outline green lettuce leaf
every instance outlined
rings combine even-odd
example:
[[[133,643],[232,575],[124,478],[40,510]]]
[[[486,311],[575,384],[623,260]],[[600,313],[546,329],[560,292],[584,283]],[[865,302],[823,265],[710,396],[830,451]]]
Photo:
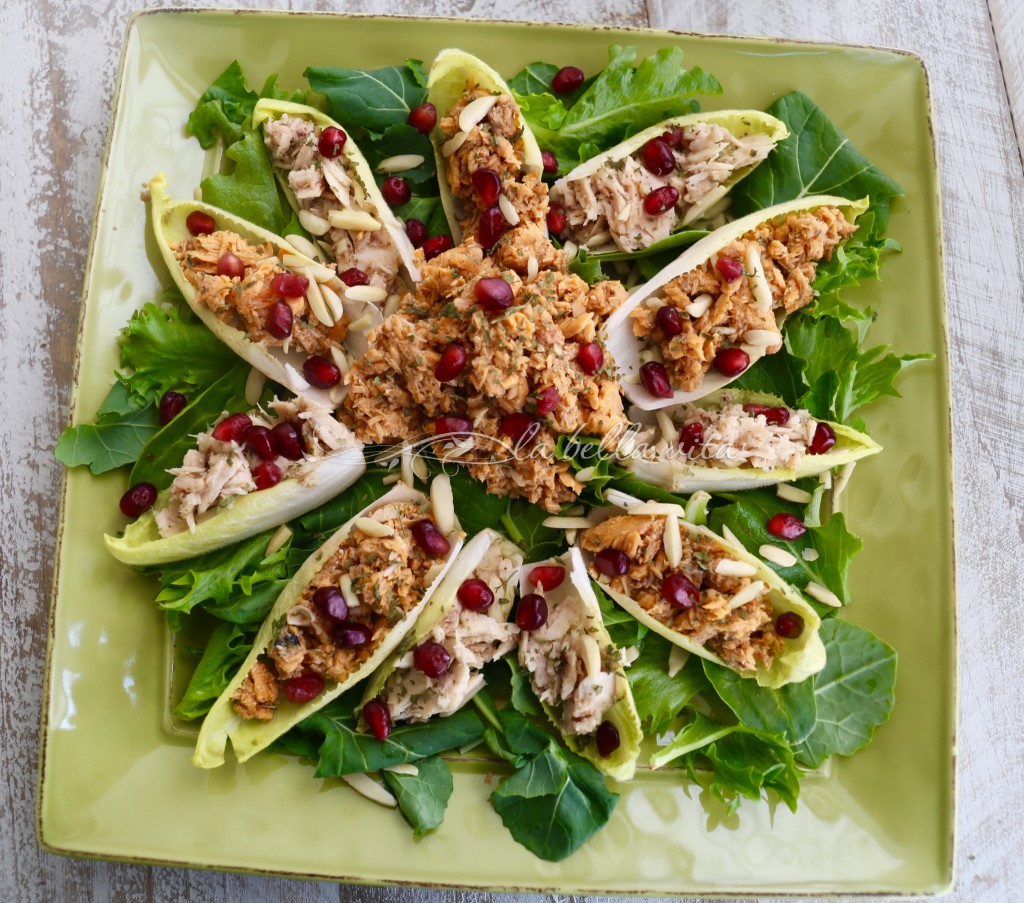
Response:
[[[360,148],[364,153],[371,168],[377,175],[378,182],[382,182],[388,174],[399,175],[414,184],[431,183],[436,177],[436,164],[433,149],[428,137],[404,122],[389,126],[378,139],[363,142]],[[382,160],[395,156],[415,153],[423,157],[424,162],[415,168],[394,173],[377,173],[377,168]]]
[[[702,659],[691,654],[682,669],[675,676],[668,676],[669,655],[674,646],[658,634],[650,633],[643,640],[642,654],[627,670],[627,675],[639,715],[647,735],[662,733],[696,695],[707,690],[708,682],[701,668]]]
[[[450,228],[439,197],[414,197],[406,204],[394,210],[404,223],[411,219],[417,219],[424,223],[430,235],[443,234],[450,235]]]
[[[591,585],[599,604],[603,622],[613,642],[620,648],[626,648],[632,646],[639,648],[643,647],[649,628],[640,622],[622,608],[615,604],[597,581],[591,580]],[[667,657],[665,661],[667,667]]]
[[[383,772],[384,781],[396,797],[400,811],[414,829],[414,836],[421,837],[437,829],[442,823],[447,804],[453,791],[453,778],[448,765],[438,754],[420,759],[416,763],[418,770],[417,775],[406,775],[388,771]]]
[[[422,67],[418,61],[410,60],[406,66],[395,66],[372,70],[360,70],[337,67],[310,67],[304,73],[312,88],[326,97],[329,115],[346,127],[354,130],[367,131],[376,137],[383,135],[392,126],[407,125],[409,111],[425,101],[427,96]]]
[[[325,538],[333,533],[365,507],[385,494],[392,487],[382,482],[392,472],[383,467],[369,466],[362,477],[335,498],[301,517],[297,523],[301,530],[292,542],[292,548],[296,554],[291,556],[295,569],[314,551],[320,546]],[[366,459],[372,461],[372,457],[368,454]]]
[[[199,663],[181,699],[173,710],[173,714],[185,720],[193,720],[206,714],[225,689],[252,648],[253,633],[235,624],[225,623],[218,626],[210,636]]]
[[[63,431],[54,449],[55,458],[67,467],[88,466],[91,472],[97,475],[134,462],[149,441],[159,430],[158,411],[155,404],[142,402],[134,395],[126,382],[118,381],[112,387],[101,407],[96,423],[68,427]]]
[[[228,174],[217,173],[203,180],[200,185],[204,201],[250,221],[280,236],[292,218],[290,209],[280,193],[268,152],[260,135],[252,130],[245,130],[238,140],[231,144],[225,152],[225,157],[235,165]]]
[[[729,668],[701,659],[704,673],[721,700],[729,707],[743,725],[770,734],[781,735],[794,746],[807,738],[816,727],[816,708],[813,682],[811,678],[776,689],[758,686],[756,681],[744,678]]]
[[[196,137],[204,149],[212,146],[219,137],[226,145],[241,139],[243,122],[250,117],[259,98],[257,93],[248,89],[242,68],[238,62],[234,60],[202,95],[187,121],[186,132]]]
[[[526,502],[509,500],[507,512],[502,515],[498,529],[506,535],[522,548],[527,562],[540,560],[558,555],[566,548],[565,531],[543,526],[543,521],[551,515],[543,509]]]
[[[553,64],[542,62],[535,62],[530,64],[508,80],[507,84],[514,93],[524,96],[532,94],[542,94],[550,92],[552,80],[561,67]]]

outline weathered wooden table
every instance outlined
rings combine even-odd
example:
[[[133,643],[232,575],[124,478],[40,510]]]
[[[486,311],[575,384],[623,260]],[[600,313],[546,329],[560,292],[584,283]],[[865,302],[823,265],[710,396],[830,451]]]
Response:
[[[1020,739],[1024,732],[1024,708],[1018,699],[1024,660],[1018,616],[1024,579],[1024,460],[1016,446],[1024,424],[1024,232],[1019,225],[1024,204],[1024,7],[1016,0],[822,0],[601,0],[572,4],[543,0],[416,0],[404,4],[382,0],[356,0],[351,3],[289,3],[294,8],[584,22],[875,44],[914,50],[927,62],[935,102],[945,224],[956,457],[960,664],[959,795],[956,899],[993,901],[1019,898],[1024,882],[1024,777]],[[481,900],[489,895],[361,888],[66,859],[40,852],[35,836],[37,729],[60,468],[51,453],[67,415],[80,291],[120,42],[135,0],[76,0],[61,4],[12,1],[0,9],[1,108],[6,151],[0,177],[4,229],[0,252],[0,381],[3,413],[0,437],[0,570],[4,627],[0,634],[0,793],[0,900],[57,903],[289,900],[316,901]],[[248,6],[271,7],[285,4],[250,0]]]

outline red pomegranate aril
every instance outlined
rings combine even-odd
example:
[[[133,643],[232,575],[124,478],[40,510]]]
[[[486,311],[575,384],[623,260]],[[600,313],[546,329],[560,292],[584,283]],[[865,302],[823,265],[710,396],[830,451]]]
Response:
[[[508,223],[499,207],[493,206],[485,210],[480,219],[478,230],[478,238],[481,245],[486,249],[492,248],[502,236],[508,227]]]
[[[129,488],[122,496],[119,502],[119,506],[123,515],[134,518],[139,516],[152,507],[157,497],[157,490],[154,484],[147,482],[141,482]]]
[[[298,298],[304,296],[309,286],[309,278],[288,272],[282,272],[273,277],[271,284],[271,290],[285,298]]]
[[[271,432],[269,428],[259,425],[254,425],[246,431],[243,438],[245,445],[254,453],[263,460],[274,460],[277,456],[272,444]]]
[[[219,441],[228,442],[234,441],[239,442],[252,425],[252,420],[247,414],[239,413],[228,416],[217,424],[212,431],[213,438]]]
[[[728,257],[719,257],[715,265],[717,272],[728,282],[732,282],[738,280],[742,276],[744,272],[742,264],[738,260]]]
[[[410,528],[417,545],[427,554],[432,557],[441,557],[447,555],[451,548],[450,543],[437,527],[431,519],[423,519],[414,523]]]
[[[521,630],[531,632],[540,628],[546,623],[548,615],[547,603],[542,595],[531,593],[521,597],[517,606],[516,623]]]
[[[764,405],[754,404],[745,404],[743,407],[744,412],[754,416],[763,416],[768,424],[777,425],[785,425],[790,420],[790,411],[784,407],[772,407]]]
[[[392,207],[402,206],[411,199],[411,188],[408,182],[403,178],[399,176],[390,176],[382,182],[381,191],[386,202]]]
[[[486,277],[478,280],[474,288],[474,294],[478,304],[486,312],[490,314],[496,314],[508,309],[514,302],[514,293],[510,284],[500,277]]]
[[[546,222],[548,230],[551,235],[560,236],[565,232],[567,225],[567,220],[564,208],[561,204],[552,203],[549,208],[546,218]]]
[[[323,692],[325,685],[324,677],[314,672],[308,671],[297,677],[287,680],[284,685],[284,693],[289,702],[300,704],[305,703],[314,699]]]
[[[695,450],[699,450],[703,448],[705,441],[704,429],[702,423],[698,421],[683,426],[680,430],[679,435],[679,443],[682,450],[690,457]]]
[[[543,172],[549,174],[557,173],[558,167],[558,163],[556,155],[550,151],[542,151],[541,155],[542,159]]]
[[[470,578],[462,583],[457,592],[457,597],[462,607],[474,611],[483,611],[489,608],[494,602],[494,596],[493,592],[484,580],[477,578]]]
[[[278,484],[282,477],[282,470],[272,461],[263,461],[252,469],[252,475],[257,490],[263,490],[268,489]]]
[[[546,591],[550,591],[561,585],[566,575],[566,568],[560,565],[538,565],[531,570],[527,578],[529,583]]]
[[[716,370],[723,375],[729,377],[737,376],[748,368],[750,364],[750,359],[748,354],[740,348],[732,347],[719,350],[714,359],[713,364]]]
[[[424,103],[410,110],[408,117],[408,124],[418,131],[424,134],[428,133],[436,126],[437,120],[437,111],[435,106],[431,103]]]
[[[655,321],[658,328],[668,337],[673,337],[680,334],[683,330],[683,322],[679,310],[672,306],[666,304],[659,308],[655,317]]]
[[[329,389],[339,384],[342,376],[341,372],[337,365],[321,356],[312,356],[303,363],[303,373],[306,379],[312,386],[322,389]]]
[[[245,270],[245,266],[239,257],[231,252],[226,252],[218,259],[217,268],[217,275],[232,279],[236,278],[240,279],[244,276]]]
[[[605,548],[596,553],[593,560],[594,569],[599,573],[608,577],[623,576],[628,572],[630,565],[630,558],[623,552],[617,549]]]
[[[271,441],[275,452],[280,456],[293,461],[301,460],[305,453],[304,444],[300,430],[293,424],[287,421],[282,421],[274,426],[271,430]]]
[[[518,446],[530,444],[535,440],[540,430],[540,424],[534,415],[524,412],[519,412],[506,415],[501,419],[501,429],[504,435],[508,436]]]
[[[561,401],[559,391],[553,386],[541,389],[537,394],[536,409],[538,416],[545,416],[553,412],[558,406]]]
[[[422,246],[425,260],[430,260],[451,249],[453,246],[452,238],[445,234],[440,234],[427,239]]]
[[[329,586],[321,586],[314,592],[312,600],[317,609],[325,616],[334,621],[343,622],[348,618],[349,610],[342,594],[337,587]]]
[[[654,175],[661,176],[667,175],[675,169],[676,163],[675,157],[669,144],[661,138],[653,138],[644,145],[641,151],[641,160],[645,169]]]
[[[780,513],[771,517],[767,523],[766,528],[771,535],[777,538],[789,541],[797,540],[805,534],[807,530],[806,526],[794,515],[790,513]]]
[[[677,573],[671,573],[662,581],[661,592],[662,598],[675,608],[690,609],[696,606],[700,600],[699,590],[685,575]]]
[[[458,377],[466,367],[468,356],[466,349],[460,342],[451,342],[443,351],[434,370],[434,376],[440,382],[448,382]]]
[[[214,218],[208,214],[200,211],[192,211],[186,218],[186,227],[192,236],[197,236],[214,232],[216,228],[216,224]]]
[[[420,219],[411,218],[405,221],[406,234],[414,248],[419,248],[423,246],[429,237],[429,233],[426,225]]]
[[[557,95],[568,94],[580,87],[585,79],[585,75],[583,71],[577,67],[571,66],[566,66],[558,70],[552,79],[551,86],[552,91]]]
[[[674,126],[660,136],[660,140],[666,144],[672,149],[678,148],[683,139],[683,129],[678,126]]]
[[[595,342],[581,344],[576,356],[576,360],[582,371],[588,375],[592,375],[598,372],[603,365],[604,360],[602,347]]]
[[[339,277],[346,286],[351,287],[366,285],[370,279],[366,272],[356,267],[351,267],[339,274]]]
[[[464,437],[470,435],[473,430],[473,423],[469,418],[457,415],[443,415],[435,419],[434,424],[435,438],[451,436],[456,437]]]
[[[826,423],[818,421],[812,441],[808,449],[809,454],[816,455],[823,454],[829,451],[836,443],[836,436],[834,430]]]
[[[372,641],[373,631],[369,626],[358,622],[350,621],[343,621],[332,630],[332,638],[336,644],[343,648],[351,648],[363,646]]]
[[[775,630],[776,634],[786,639],[796,639],[801,635],[804,629],[804,620],[800,615],[794,612],[784,612],[776,619],[775,626]]]
[[[619,732],[615,725],[611,722],[606,720],[599,725],[595,734],[596,745],[600,756],[604,758],[608,757],[618,749],[620,745],[620,739]]]
[[[502,187],[501,180],[499,174],[493,170],[486,168],[482,168],[472,172],[471,179],[478,198],[483,206],[489,207],[497,203]]]
[[[347,135],[342,129],[331,126],[323,129],[318,140],[317,146],[321,156],[329,159],[333,159],[341,155],[347,140]]]
[[[278,300],[269,309],[266,324],[267,331],[274,337],[282,340],[286,339],[291,335],[293,326],[293,313],[290,306],[284,300]]]
[[[678,190],[670,186],[663,186],[656,189],[646,196],[644,200],[644,209],[647,214],[653,216],[661,215],[667,211],[674,208],[680,197]]]
[[[437,678],[444,674],[450,667],[452,663],[452,656],[444,646],[437,642],[429,641],[416,646],[413,652],[413,663],[416,668],[429,678]]]
[[[172,421],[187,405],[187,398],[183,394],[173,391],[169,391],[164,393],[160,400],[159,407],[159,422],[161,426],[165,425]]]
[[[382,741],[386,740],[391,730],[391,718],[388,706],[379,700],[374,699],[366,703],[362,710],[363,718],[375,739]]]
[[[670,398],[673,394],[673,389],[665,366],[661,362],[651,361],[642,365],[640,369],[640,375],[643,385],[652,396],[659,398]]]

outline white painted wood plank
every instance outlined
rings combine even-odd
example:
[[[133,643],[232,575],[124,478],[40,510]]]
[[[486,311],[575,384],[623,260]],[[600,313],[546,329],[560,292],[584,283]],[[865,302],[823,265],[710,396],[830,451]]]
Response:
[[[1008,96],[1019,150],[1024,165],[1024,5],[1018,0],[987,0],[1004,82]]]

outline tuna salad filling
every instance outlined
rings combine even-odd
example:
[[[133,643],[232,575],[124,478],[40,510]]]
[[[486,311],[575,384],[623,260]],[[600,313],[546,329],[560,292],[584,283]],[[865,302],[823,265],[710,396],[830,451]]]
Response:
[[[302,224],[334,259],[339,273],[355,268],[366,276],[368,284],[389,292],[394,288],[400,265],[400,254],[374,206],[368,203],[364,186],[343,152],[334,157],[324,157],[318,149],[322,128],[304,118],[284,115],[263,122],[263,134],[273,165],[284,171],[299,208],[299,218]]]
[[[181,467],[168,471],[174,477],[165,500],[155,513],[156,524],[163,538],[187,531],[194,532],[200,523],[232,504],[236,498],[277,485],[281,480],[296,479],[309,486],[316,485],[316,462],[332,452],[355,444],[352,434],[334,418],[331,410],[304,397],[286,401],[275,399],[269,405],[272,413],[257,409],[245,413],[225,415],[208,431],[197,435],[197,448],[187,451]]]
[[[232,698],[234,710],[242,719],[272,719],[280,693],[306,701],[321,692],[326,680],[342,682],[370,658],[392,628],[418,604],[433,578],[436,561],[419,548],[412,531],[413,525],[424,519],[424,513],[415,503],[386,504],[356,521],[347,537],[323,565],[286,614],[267,654],[256,662]],[[289,692],[289,682],[294,680],[301,693]],[[307,685],[312,683],[319,691],[310,696]]]
[[[625,554],[629,566],[621,576],[608,576],[591,561],[590,573],[598,582],[632,599],[651,617],[710,651],[738,670],[754,670],[759,662],[768,668],[784,643],[775,630],[772,603],[764,583],[756,579],[756,569],[747,562],[732,559],[725,548],[709,538],[681,531],[681,553],[674,567],[665,548],[666,516],[620,515],[607,520],[581,534],[581,548],[595,556]]]
[[[661,358],[673,387],[688,392],[698,388],[721,350],[736,348],[747,360],[736,372],[746,368],[752,358],[779,351],[783,343],[775,312],[793,313],[814,299],[812,284],[819,261],[830,259],[836,246],[853,234],[857,227],[848,221],[838,208],[828,206],[809,212],[788,215],[783,222],[763,224],[720,249],[711,260],[667,283],[660,292],[632,312],[635,335],[654,343],[653,353]],[[673,307],[676,317],[658,316],[660,307]]]
[[[660,176],[643,165],[646,145],[629,156],[605,161],[596,171],[571,181],[561,180],[553,187],[552,198],[563,205],[573,240],[596,249],[613,242],[620,250],[631,251],[643,249],[666,237],[714,204],[722,192],[717,190],[739,170],[755,165],[766,157],[776,143],[763,133],[739,138],[721,125],[703,122],[672,130],[660,139],[674,161],[674,168]],[[645,208],[645,201],[654,192],[667,186],[676,193],[668,193],[669,202],[660,213],[650,214]]]

